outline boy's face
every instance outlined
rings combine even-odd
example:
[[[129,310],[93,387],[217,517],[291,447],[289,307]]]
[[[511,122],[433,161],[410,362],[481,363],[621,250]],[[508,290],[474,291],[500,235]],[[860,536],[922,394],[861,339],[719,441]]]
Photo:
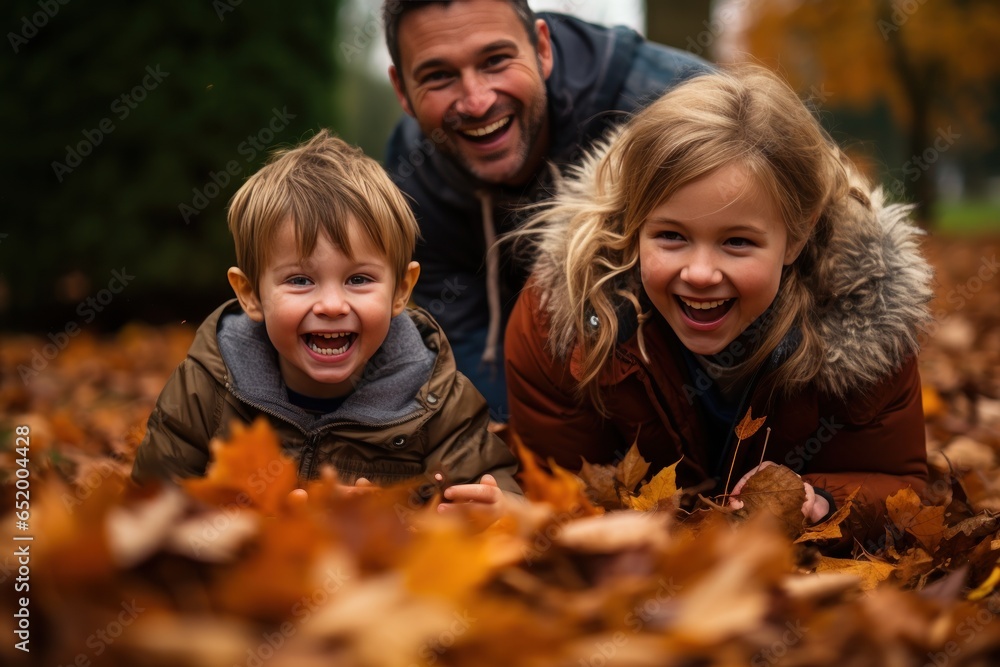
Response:
[[[240,269],[230,269],[230,280],[244,309],[253,320],[264,322],[269,339],[278,352],[280,371],[290,390],[312,397],[323,398],[344,396],[352,391],[366,364],[386,338],[391,318],[403,311],[419,272],[419,264],[411,262],[405,274],[398,280],[387,258],[358,231],[356,222],[350,223],[350,243],[355,255],[351,259],[321,233],[310,257],[301,257],[296,241],[294,225],[289,219],[279,229],[268,265],[263,272],[256,294]]]

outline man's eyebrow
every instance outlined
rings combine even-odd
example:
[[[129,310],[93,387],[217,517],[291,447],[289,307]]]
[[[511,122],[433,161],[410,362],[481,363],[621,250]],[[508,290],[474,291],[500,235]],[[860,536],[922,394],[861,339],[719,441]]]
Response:
[[[418,79],[423,72],[440,68],[446,68],[450,65],[447,60],[443,58],[432,58],[416,65],[411,74],[414,79]],[[498,51],[518,48],[517,42],[509,39],[499,39],[484,46],[475,54],[479,57]]]

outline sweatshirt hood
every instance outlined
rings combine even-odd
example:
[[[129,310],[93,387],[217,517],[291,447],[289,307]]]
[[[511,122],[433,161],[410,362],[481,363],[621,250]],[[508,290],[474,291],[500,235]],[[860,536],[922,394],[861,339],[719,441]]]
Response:
[[[253,322],[234,301],[219,311],[217,327],[202,327],[190,356],[204,365],[242,401],[262,411],[275,415],[307,432],[318,430],[331,423],[347,421],[378,426],[407,418],[423,407],[417,397],[431,377],[438,354],[426,344],[417,326],[406,311],[392,319],[386,339],[366,365],[354,391],[335,412],[317,417],[290,403],[278,365],[277,353],[267,337],[263,323]]]
[[[919,251],[918,237],[924,233],[911,220],[912,205],[888,204],[881,188],[872,190],[858,178],[853,179],[851,196],[837,210],[831,241],[819,259],[823,274],[832,277],[814,312],[807,313],[799,327],[813,327],[822,342],[822,365],[813,380],[820,390],[841,397],[854,388],[871,385],[898,368],[919,349],[919,335],[929,319],[927,304],[932,297],[932,269]],[[557,184],[557,193],[550,204],[560,213],[531,235],[537,251],[532,277],[540,292],[549,327],[549,340],[554,353],[566,359],[572,353],[575,342],[574,320],[579,316],[571,308],[565,270],[573,211],[592,209],[596,203],[598,168],[617,132],[598,143],[592,151]],[[617,295],[612,300],[619,303],[619,345],[635,335],[638,325],[633,305]],[[621,288],[643,297],[636,271],[628,279],[604,286],[610,295]]]

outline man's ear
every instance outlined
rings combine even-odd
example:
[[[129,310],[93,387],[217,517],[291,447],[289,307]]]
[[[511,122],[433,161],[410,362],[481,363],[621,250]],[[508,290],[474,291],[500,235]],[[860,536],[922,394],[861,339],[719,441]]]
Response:
[[[405,87],[400,74],[394,65],[390,65],[388,71],[391,82],[398,101],[404,112],[410,116],[414,116],[412,109],[405,91]]]
[[[542,73],[545,80],[549,78],[554,65],[553,52],[549,30],[546,22],[542,19],[537,19],[535,25],[537,40],[537,51]]]
[[[393,318],[403,312],[409,301],[413,289],[419,277],[420,271],[420,267],[419,263],[415,261],[411,261],[398,282],[393,298],[392,314]]]
[[[264,320],[262,305],[251,282],[244,272],[236,267],[231,267],[227,273],[228,280],[233,289],[242,308],[253,321],[260,322]]]

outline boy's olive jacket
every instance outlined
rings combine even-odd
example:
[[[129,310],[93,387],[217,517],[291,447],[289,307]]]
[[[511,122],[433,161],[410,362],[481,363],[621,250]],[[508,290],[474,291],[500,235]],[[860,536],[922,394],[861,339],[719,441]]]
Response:
[[[393,319],[385,342],[371,360],[352,395],[335,412],[317,417],[289,403],[277,366],[276,354],[260,325],[249,320],[234,299],[218,308],[200,327],[187,356],[166,384],[149,419],[146,436],[139,447],[132,472],[134,480],[203,476],[210,459],[209,442],[215,437],[226,438],[232,422],[249,423],[263,414],[277,433],[286,453],[297,462],[300,479],[315,478],[324,464],[332,465],[346,484],[364,477],[379,485],[422,477],[428,492],[434,484],[433,473],[442,472],[445,485],[477,482],[484,473],[491,473],[505,492],[521,493],[513,478],[517,463],[504,442],[487,430],[488,412],[484,398],[456,368],[449,343],[435,321],[423,310],[410,309]]]

